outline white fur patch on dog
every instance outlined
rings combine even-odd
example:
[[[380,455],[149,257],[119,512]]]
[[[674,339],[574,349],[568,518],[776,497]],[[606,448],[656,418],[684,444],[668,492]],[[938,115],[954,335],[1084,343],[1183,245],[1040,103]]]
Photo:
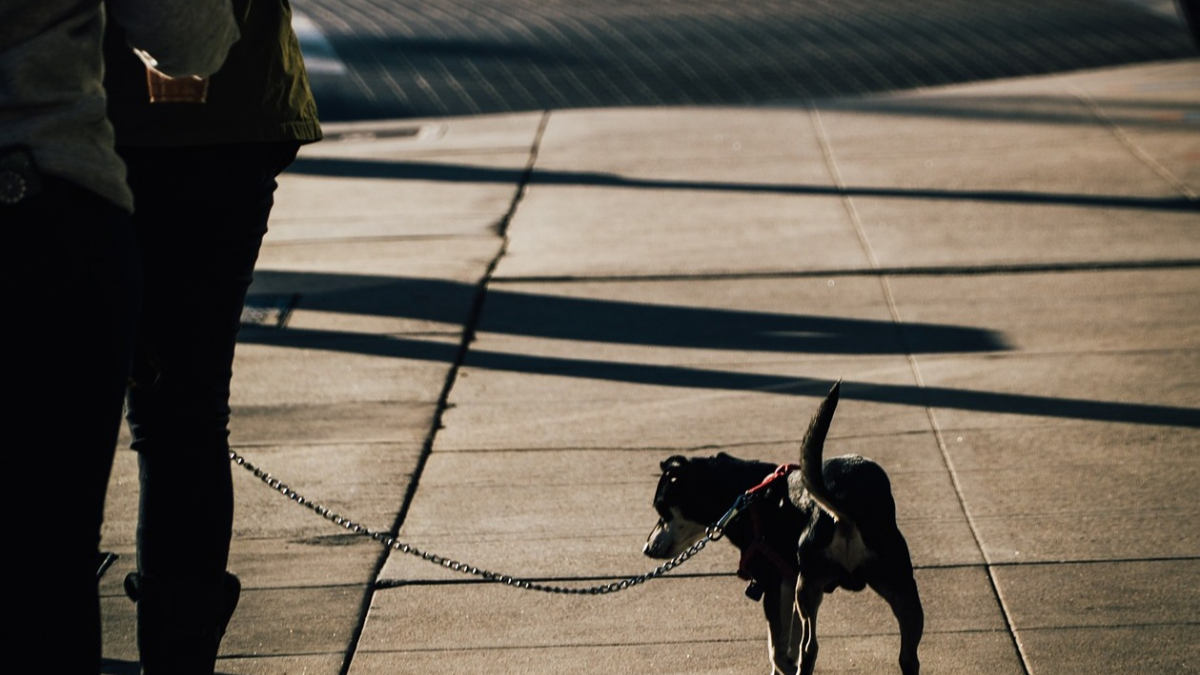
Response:
[[[644,548],[644,553],[650,557],[662,559],[673,558],[701,539],[706,534],[706,526],[684,518],[677,507],[670,507],[671,519],[662,519],[650,535]]]
[[[848,527],[839,526],[829,546],[824,552],[827,558],[836,563],[848,571],[854,571],[874,554],[867,548],[858,528],[852,525]]]

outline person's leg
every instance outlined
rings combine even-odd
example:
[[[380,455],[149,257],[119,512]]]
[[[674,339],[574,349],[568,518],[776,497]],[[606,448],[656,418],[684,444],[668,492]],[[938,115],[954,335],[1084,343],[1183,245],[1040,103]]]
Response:
[[[229,390],[241,312],[273,201],[276,176],[294,156],[295,147],[282,144],[181,148],[122,148],[137,206],[133,221],[144,258],[146,292],[127,404],[127,417],[139,461],[138,580],[139,645],[144,673],[211,673],[219,642],[236,597],[226,572],[233,515],[233,494],[228,452]]]
[[[118,434],[136,316],[140,276],[128,214],[98,196],[67,181],[47,177],[45,192],[15,206],[0,206],[0,215],[10,248],[5,265],[6,335],[10,351],[8,379],[13,395],[5,407],[11,433],[26,430],[28,442],[17,443],[10,468],[15,500],[29,525],[22,534],[19,564],[44,582],[12,596],[17,612],[16,659],[29,658],[39,672],[99,673],[101,630],[97,583],[100,537],[106,491]]]
[[[1196,47],[1200,49],[1200,0],[1176,0],[1176,4],[1178,13],[1189,33]]]

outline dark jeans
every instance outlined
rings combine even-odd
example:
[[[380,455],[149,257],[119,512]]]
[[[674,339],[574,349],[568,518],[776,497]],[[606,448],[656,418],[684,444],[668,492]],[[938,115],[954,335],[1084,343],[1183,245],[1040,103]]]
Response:
[[[127,213],[87,190],[65,180],[46,178],[46,191],[16,206],[0,206],[0,218],[8,245],[5,256],[5,341],[9,351],[5,379],[9,395],[4,405],[11,449],[7,466],[10,504],[19,509],[16,555],[11,567],[17,586],[8,595],[16,628],[9,637],[11,648],[6,668],[15,672],[97,673],[100,660],[100,617],[97,589],[98,548],[105,498],[120,422],[136,319],[140,280],[136,247]]]
[[[152,629],[179,620],[208,621],[221,597],[221,585],[228,560],[233,514],[233,499],[228,439],[230,380],[240,317],[272,205],[277,176],[295,158],[298,143],[273,143],[165,148],[117,148],[128,165],[128,181],[136,196],[133,224],[142,253],[145,280],[144,309],[139,327],[126,415],[139,460],[140,498],[137,537],[139,573],[157,589],[170,589],[164,601],[145,595],[139,602],[139,644],[144,664],[155,639]]]

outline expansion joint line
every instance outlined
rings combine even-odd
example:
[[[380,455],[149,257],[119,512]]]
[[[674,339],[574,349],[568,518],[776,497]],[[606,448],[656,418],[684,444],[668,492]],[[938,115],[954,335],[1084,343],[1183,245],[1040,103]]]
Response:
[[[551,116],[551,111],[547,110],[542,112],[538,127],[535,133],[521,178],[509,207],[497,225],[498,234],[507,241],[507,231],[520,205],[528,191],[533,173],[540,151],[542,141]],[[504,250],[495,259],[484,282],[489,281],[495,266],[504,255]]]
[[[497,223],[496,233],[501,239],[501,245],[477,284],[475,297],[464,325],[459,348],[443,384],[429,431],[424,442],[400,509],[390,531],[381,535],[389,538],[397,535],[411,507],[419,482],[432,451],[437,432],[442,426],[443,417],[448,405],[449,397],[476,333],[488,287],[499,263],[506,253],[508,245],[508,228],[528,189],[545,130],[550,119],[550,111],[543,111],[520,179],[508,208]],[[348,674],[364,629],[373,593],[377,586],[378,578],[389,556],[384,552],[372,573],[371,582],[364,596],[359,621],[350,639],[339,675]]]
[[[1083,104],[1096,119],[1100,121],[1121,144],[1130,153],[1168,183],[1174,189],[1193,201],[1200,199],[1200,195],[1166,167],[1160,163],[1133,141],[1121,126],[1106,113],[1103,109],[1088,93],[1076,86],[1071,86],[1069,90],[1073,96]]]
[[[862,219],[853,198],[847,191],[818,107],[810,104],[809,116],[822,150],[827,169],[837,189],[843,193],[842,202],[860,245],[871,267],[877,274],[883,297],[903,348],[909,368],[919,391],[925,393],[926,387],[919,364],[913,352],[909,347],[888,274],[884,273],[864,227]],[[951,480],[961,512],[966,520],[977,548],[983,560],[990,584],[1023,670],[1028,675],[1032,672],[1026,653],[1017,635],[1009,612],[994,574],[994,567],[986,552],[976,524],[967,506],[963,488],[935,411],[927,401],[924,407],[925,413],[939,450],[943,464]]]

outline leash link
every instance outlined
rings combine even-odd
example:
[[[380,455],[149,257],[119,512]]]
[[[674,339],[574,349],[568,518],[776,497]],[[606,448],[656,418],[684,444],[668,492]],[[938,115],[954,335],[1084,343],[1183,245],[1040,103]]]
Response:
[[[706,534],[713,541],[720,540],[724,534],[724,530],[730,522],[736,518],[740,513],[750,502],[753,497],[752,493],[743,493],[737,498],[732,506],[715,524],[706,529]]]
[[[292,501],[311,510],[318,515],[351,532],[374,540],[392,550],[419,558],[452,571],[479,577],[485,580],[521,589],[556,594],[583,595],[602,595],[622,591],[662,576],[679,566],[698,553],[711,541],[719,540],[723,535],[723,526],[734,518],[745,498],[741,497],[717,524],[707,529],[706,535],[677,556],[646,573],[611,583],[579,588],[550,585],[486,570],[420,549],[383,532],[376,532],[317,503],[304,497],[277,478],[257,467],[231,449],[229,455],[232,462],[244,468],[266,485]]]

